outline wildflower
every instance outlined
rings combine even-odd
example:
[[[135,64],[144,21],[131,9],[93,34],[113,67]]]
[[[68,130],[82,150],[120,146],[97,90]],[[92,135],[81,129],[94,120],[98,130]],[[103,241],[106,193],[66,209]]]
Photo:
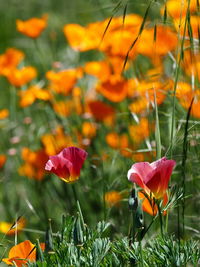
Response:
[[[47,26],[47,21],[48,17],[47,15],[43,15],[42,18],[32,18],[25,21],[19,20],[16,21],[17,30],[21,33],[29,37],[33,38],[37,38]]]
[[[163,26],[157,26],[156,40],[154,40],[154,28],[146,29],[144,29],[139,40],[137,47],[137,52],[150,57],[151,58],[156,55],[163,56],[167,54],[170,51],[175,49],[177,45],[177,34],[170,29],[169,27]],[[149,45],[147,47],[146,43],[147,44]]]
[[[9,115],[9,110],[7,109],[1,109],[0,112],[0,120],[3,119],[7,118]]]
[[[148,213],[152,216],[153,216],[157,215],[158,211],[158,207],[156,203],[155,204],[155,199],[149,197],[149,196],[147,197],[144,192],[140,191],[139,190],[138,195],[139,198],[142,202],[142,207],[143,211]],[[162,206],[165,206],[167,204],[168,200],[167,194],[165,192],[163,199]],[[166,215],[166,211],[162,213],[164,214],[162,215]]]
[[[34,103],[35,100],[38,99],[43,100],[45,101],[50,100],[51,96],[49,92],[49,91],[42,89],[36,85],[35,86],[31,86],[27,89],[19,92],[20,100],[20,105],[21,107],[25,107],[29,106]]]
[[[91,122],[85,121],[84,123],[83,121],[82,129],[82,133],[84,137],[88,138],[92,138],[96,135],[96,131],[97,127],[96,124]]]
[[[7,157],[5,155],[1,154],[0,155],[0,167],[1,169],[4,165],[6,161]]]
[[[54,156],[50,156],[48,162],[46,163],[45,170],[55,173],[58,176],[63,180],[68,183],[74,182],[78,179],[80,175],[80,171],[85,160],[87,156],[87,152],[82,149],[75,147],[69,147],[64,149],[59,153],[60,154]]]
[[[133,140],[134,143],[139,144],[144,140],[148,138],[150,135],[150,129],[153,128],[152,125],[150,125],[149,121],[145,118],[141,118],[141,119],[138,125],[130,125],[129,127],[129,131],[130,135]]]
[[[13,48],[8,48],[5,53],[0,55],[0,75],[6,75],[11,69],[15,69],[22,60],[24,57],[24,53],[17,49]]]
[[[120,193],[116,191],[109,191],[111,192],[106,192],[105,195],[105,202],[106,202],[108,206],[113,206],[119,204],[120,200],[121,202],[122,197],[121,193]]]
[[[36,150],[38,151],[33,151],[28,148],[24,147],[22,150],[22,158],[25,162],[19,169],[18,171],[20,175],[30,177],[28,178],[39,180],[39,181],[43,179],[45,174],[44,167],[48,157],[44,149]]]
[[[89,113],[90,113],[94,116],[96,120],[101,121],[105,121],[109,123],[113,121],[114,119],[114,114],[115,112],[113,107],[99,100],[91,100],[93,101],[88,101],[88,103]]]
[[[26,222],[24,218],[23,217],[19,217],[16,221],[17,222],[11,223],[10,223],[2,221],[0,223],[0,232],[5,234],[8,235],[15,235],[17,231],[18,234],[25,226]]]
[[[72,146],[73,144],[71,136],[65,134],[65,133],[62,127],[58,126],[53,133],[48,133],[44,135],[41,137],[41,141],[44,147],[45,151],[47,155],[51,156],[56,154],[66,147],[68,146]]]
[[[187,12],[188,1],[184,0],[169,0],[166,2],[167,12],[171,17],[175,19],[179,19],[181,17],[185,17]],[[191,13],[195,11],[196,11],[197,7],[197,1],[195,0],[191,0],[190,3],[189,9]],[[163,16],[164,10],[164,8],[161,9],[161,13]]]
[[[163,197],[167,189],[168,185],[173,169],[175,166],[176,162],[173,160],[168,160],[164,157],[160,159],[150,164],[150,163],[146,162],[142,162],[133,164],[131,168],[128,172],[128,180],[140,186],[148,195],[152,195],[157,199],[159,199]]]
[[[14,265],[18,267],[27,266],[28,261],[32,262],[36,261],[36,250],[34,244],[33,244],[28,240],[25,241],[20,243],[19,244],[12,247],[9,252],[8,258],[1,259],[7,264],[10,265]]]
[[[52,71],[48,71],[46,74],[47,79],[50,80],[50,88],[57,93],[65,95],[67,95],[69,94],[76,83],[78,79],[82,77],[82,72],[81,68],[76,68],[78,69],[70,69],[64,70],[57,72]]]
[[[37,73],[35,68],[30,66],[29,66],[18,69],[11,69],[6,75],[6,77],[8,80],[13,86],[20,87],[24,85],[29,82],[36,77]]]
[[[119,76],[117,75],[111,75],[108,80],[106,80],[99,84],[96,89],[99,92],[106,98],[113,102],[120,102],[124,100],[126,98],[127,94],[127,82]]]

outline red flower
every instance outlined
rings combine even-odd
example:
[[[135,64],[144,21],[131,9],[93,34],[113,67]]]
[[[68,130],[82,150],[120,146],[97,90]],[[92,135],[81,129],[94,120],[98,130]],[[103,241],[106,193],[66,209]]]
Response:
[[[159,199],[163,197],[168,187],[168,185],[173,169],[175,166],[176,162],[173,160],[168,160],[164,157],[152,163],[144,162],[137,163],[132,165],[131,169],[128,172],[128,179],[143,188],[148,195],[153,194],[153,198]]]
[[[85,160],[87,156],[87,152],[82,149],[75,147],[69,147],[64,149],[60,152],[60,153],[54,156],[50,156],[48,162],[46,163],[45,170],[52,172],[58,176],[63,180],[68,183],[74,182],[78,179],[80,175],[80,171]]]

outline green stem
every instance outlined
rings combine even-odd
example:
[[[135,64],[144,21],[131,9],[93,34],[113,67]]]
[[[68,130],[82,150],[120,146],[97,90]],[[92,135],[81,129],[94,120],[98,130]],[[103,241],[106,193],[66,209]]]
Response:
[[[164,236],[163,233],[163,225],[162,214],[159,203],[157,203],[158,208],[158,212],[159,216],[160,226],[161,236],[163,237]]]

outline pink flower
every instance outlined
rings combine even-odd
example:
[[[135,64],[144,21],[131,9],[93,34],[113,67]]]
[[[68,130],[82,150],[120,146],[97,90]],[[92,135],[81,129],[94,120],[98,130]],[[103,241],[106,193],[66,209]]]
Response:
[[[48,162],[46,163],[45,170],[52,172],[58,176],[63,180],[68,183],[70,183],[74,182],[78,179],[80,175],[80,171],[85,160],[87,156],[87,152],[82,149],[75,147],[70,147],[63,149],[60,153],[54,156],[50,156]]]
[[[168,160],[164,157],[152,163],[144,162],[133,164],[131,168],[128,172],[128,178],[131,182],[135,183],[142,188],[143,188],[148,195],[153,194],[154,198],[159,199],[163,197],[168,187],[168,185],[174,166],[175,168],[176,162],[173,160]]]

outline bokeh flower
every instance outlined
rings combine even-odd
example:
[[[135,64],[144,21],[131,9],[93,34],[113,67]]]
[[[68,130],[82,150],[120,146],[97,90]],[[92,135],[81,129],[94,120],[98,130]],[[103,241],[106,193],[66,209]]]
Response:
[[[75,147],[69,147],[64,149],[59,153],[60,154],[54,156],[50,156],[49,159],[46,164],[45,169],[46,170],[52,172],[62,179],[64,181],[68,183],[70,183],[74,182],[78,179],[79,179],[81,169],[84,162],[87,156],[87,152],[85,150]]]
[[[25,227],[26,223],[26,221],[24,217],[20,217],[13,223],[11,223],[3,221],[0,222],[0,232],[5,234],[8,235],[15,235],[15,234],[20,232]]]
[[[145,192],[149,195],[151,194],[154,198],[159,199],[163,197],[166,192],[171,175],[176,163],[174,160],[168,160],[164,157],[152,163],[151,164],[147,162],[142,162],[133,164],[131,168],[128,172],[128,178],[131,182],[135,183],[139,186],[144,189]]]
[[[108,191],[110,192],[106,192],[104,197],[105,199],[106,204],[111,207],[115,205],[118,205],[119,203],[122,199],[122,194],[120,192],[116,191]]]
[[[19,18],[16,22],[17,30],[21,33],[29,37],[33,38],[37,38],[44,30],[47,26],[47,21],[48,17],[45,13],[41,18],[31,18],[25,21],[19,20]]]

